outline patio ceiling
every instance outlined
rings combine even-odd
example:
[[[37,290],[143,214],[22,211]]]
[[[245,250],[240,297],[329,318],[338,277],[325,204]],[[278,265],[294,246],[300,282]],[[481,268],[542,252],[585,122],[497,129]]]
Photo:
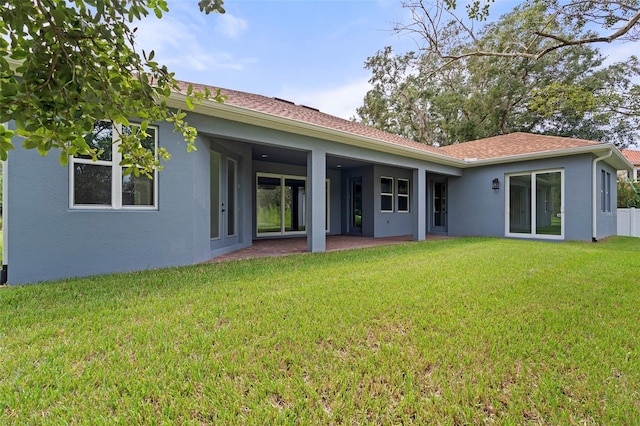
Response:
[[[253,152],[252,159],[256,161],[261,161],[288,164],[306,167],[307,162],[307,151],[279,147],[268,145],[252,144]],[[362,167],[372,163],[350,158],[327,155],[327,169],[346,170],[351,168]]]

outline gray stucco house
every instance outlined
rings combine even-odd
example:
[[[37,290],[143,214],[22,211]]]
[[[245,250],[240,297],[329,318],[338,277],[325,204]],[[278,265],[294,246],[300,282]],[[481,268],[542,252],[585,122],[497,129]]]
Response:
[[[306,237],[309,252],[324,252],[327,235],[359,235],[373,237],[412,235],[415,240],[423,240],[428,233],[455,236],[487,236],[555,240],[596,240],[616,233],[616,170],[631,170],[632,166],[614,146],[592,141],[517,133],[441,148],[423,145],[283,100],[223,89],[228,98],[224,104],[206,101],[187,117],[198,130],[197,152],[187,153],[180,135],[163,122],[150,131],[147,147],[165,146],[174,156],[154,179],[123,177],[116,149],[110,150],[97,162],[73,157],[68,167],[61,167],[56,156],[41,157],[37,152],[21,149],[12,152],[4,168],[4,274],[10,284],[197,263],[251,245],[256,238]],[[117,141],[113,129],[103,122],[94,130],[95,143]],[[176,92],[171,98],[171,106],[183,106],[184,95]]]

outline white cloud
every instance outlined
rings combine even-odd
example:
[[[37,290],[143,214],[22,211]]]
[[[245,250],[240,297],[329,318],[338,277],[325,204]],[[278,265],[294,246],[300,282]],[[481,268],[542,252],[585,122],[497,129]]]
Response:
[[[230,13],[226,13],[218,16],[217,27],[217,31],[224,36],[231,39],[235,39],[236,38],[247,30],[248,24],[246,20],[241,18],[236,17]]]
[[[202,71],[216,69],[225,69],[242,70],[247,61],[239,60],[230,54],[212,46],[209,37],[203,37],[196,23],[188,24],[169,15],[165,15],[161,20],[146,18],[139,23],[136,35],[136,43],[139,48],[147,51],[154,50],[156,54],[156,61],[168,66],[171,70],[179,74],[181,69],[187,69],[193,71]]]
[[[349,119],[354,116],[358,107],[362,106],[364,97],[367,92],[372,88],[365,77],[360,80],[356,80],[341,86],[326,88],[314,88],[310,89],[285,87],[277,96],[291,101],[300,104],[316,108],[323,112],[340,117],[345,119]]]

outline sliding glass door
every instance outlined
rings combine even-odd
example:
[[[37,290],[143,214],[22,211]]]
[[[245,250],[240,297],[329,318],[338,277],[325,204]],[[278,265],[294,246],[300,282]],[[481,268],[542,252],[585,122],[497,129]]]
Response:
[[[564,177],[562,169],[507,175],[506,180],[507,184],[506,199],[507,212],[506,217],[506,234],[510,236],[533,237],[555,239],[562,239],[564,235],[564,196],[563,191]]]
[[[293,235],[306,233],[306,177],[258,173],[256,179],[256,222],[257,236]],[[327,207],[328,203],[328,183],[327,185]]]

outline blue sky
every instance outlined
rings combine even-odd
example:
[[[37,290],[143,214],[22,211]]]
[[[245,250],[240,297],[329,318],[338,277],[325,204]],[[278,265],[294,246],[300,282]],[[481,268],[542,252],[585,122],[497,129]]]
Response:
[[[196,0],[169,0],[170,12],[160,20],[150,16],[139,24],[137,44],[146,50],[155,50],[157,59],[175,73],[178,79],[282,98],[318,108],[322,111],[345,118],[352,117],[368,89],[369,72],[364,69],[364,61],[389,44],[400,53],[416,48],[415,42],[408,36],[400,36],[392,33],[393,22],[409,20],[409,12],[401,7],[401,0],[225,0],[226,15],[200,13]],[[494,7],[496,15],[511,9],[518,1],[502,0]],[[631,46],[622,46],[619,54],[623,55]]]
[[[225,0],[225,15],[199,13],[196,0],[169,0],[170,12],[160,20],[151,17],[144,20],[139,26],[138,43],[142,48],[155,50],[157,60],[176,73],[178,79],[288,99],[297,103],[313,106],[325,112],[347,118],[353,116],[368,89],[369,73],[364,68],[365,60],[387,45],[391,45],[403,51],[414,47],[410,38],[395,35],[391,30],[393,21],[402,20],[406,13],[399,0]]]

